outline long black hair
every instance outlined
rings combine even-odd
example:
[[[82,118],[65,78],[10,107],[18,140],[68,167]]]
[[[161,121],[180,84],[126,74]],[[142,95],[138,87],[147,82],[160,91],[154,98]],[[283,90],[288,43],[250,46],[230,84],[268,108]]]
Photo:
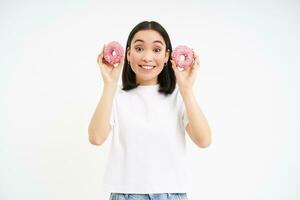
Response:
[[[172,52],[172,47],[170,39],[168,34],[166,30],[158,23],[154,21],[143,21],[135,26],[130,33],[128,37],[126,45],[125,58],[124,65],[122,73],[122,81],[123,87],[122,89],[126,91],[129,90],[136,88],[139,84],[136,83],[136,76],[134,72],[131,68],[127,59],[127,52],[130,47],[130,45],[134,36],[138,31],[145,30],[153,30],[158,32],[163,38],[166,45],[166,51],[169,51],[169,56]],[[171,56],[169,58],[166,64],[161,72],[158,76],[159,89],[158,91],[166,95],[170,94],[174,91],[176,84],[176,77],[173,69],[172,68],[172,64],[170,60]]]

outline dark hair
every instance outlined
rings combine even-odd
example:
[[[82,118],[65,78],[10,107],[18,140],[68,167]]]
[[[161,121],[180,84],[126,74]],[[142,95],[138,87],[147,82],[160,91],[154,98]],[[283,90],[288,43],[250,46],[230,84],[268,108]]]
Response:
[[[138,31],[145,30],[154,30],[158,32],[163,38],[166,44],[166,51],[169,51],[170,56],[172,52],[172,47],[170,39],[168,34],[166,30],[158,23],[154,21],[143,21],[135,26],[130,33],[127,40],[126,46],[124,66],[123,68],[122,75],[123,90],[130,90],[136,88],[139,84],[136,83],[136,76],[134,72],[131,68],[128,62],[127,57],[127,52],[130,47],[130,45],[134,36]],[[174,91],[176,84],[176,78],[170,59],[171,55],[169,58],[166,64],[161,72],[158,76],[159,90],[157,91],[166,95],[170,94]]]

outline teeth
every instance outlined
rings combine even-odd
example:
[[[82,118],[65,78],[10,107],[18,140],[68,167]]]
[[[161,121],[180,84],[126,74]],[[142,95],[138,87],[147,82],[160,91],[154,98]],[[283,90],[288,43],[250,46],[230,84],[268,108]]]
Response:
[[[145,69],[153,69],[154,67],[155,66],[142,65],[141,67]]]

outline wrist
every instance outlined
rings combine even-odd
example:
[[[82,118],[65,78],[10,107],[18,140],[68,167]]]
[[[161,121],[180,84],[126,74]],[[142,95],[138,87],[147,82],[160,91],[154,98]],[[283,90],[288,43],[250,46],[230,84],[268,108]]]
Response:
[[[104,82],[104,87],[117,87],[117,82]]]
[[[113,83],[111,82],[109,83],[104,83],[103,90],[103,92],[109,92],[107,93],[112,92],[114,93],[116,91],[117,87],[117,83]]]
[[[180,92],[182,95],[182,96],[193,95],[194,94],[193,89],[194,88],[179,88]]]

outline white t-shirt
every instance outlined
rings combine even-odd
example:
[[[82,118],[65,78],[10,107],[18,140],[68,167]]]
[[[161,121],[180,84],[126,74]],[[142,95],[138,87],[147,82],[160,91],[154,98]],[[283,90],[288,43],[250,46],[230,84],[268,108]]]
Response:
[[[110,123],[112,126],[112,139],[110,152],[102,185],[103,191],[119,193],[133,193],[137,194],[158,193],[183,193],[187,192],[189,183],[189,175],[187,169],[187,156],[185,128],[188,123],[188,119],[183,101],[177,85],[173,93],[167,96],[158,92],[159,84],[147,86],[138,86],[137,88],[127,91],[122,90],[121,87],[118,88],[114,97],[112,113],[110,119]]]

